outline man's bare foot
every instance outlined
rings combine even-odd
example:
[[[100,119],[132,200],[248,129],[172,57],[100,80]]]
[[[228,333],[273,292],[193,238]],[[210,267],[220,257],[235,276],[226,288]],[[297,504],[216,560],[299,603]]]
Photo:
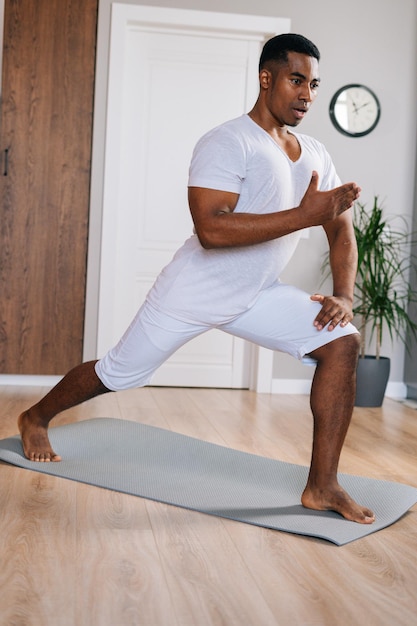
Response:
[[[304,507],[316,510],[330,510],[335,511],[343,516],[347,520],[353,521],[364,524],[372,524],[375,520],[375,515],[371,510],[358,504],[338,485],[333,489],[329,488],[325,490],[314,490],[307,485],[302,495],[301,501]]]
[[[41,422],[36,423],[34,419],[29,416],[27,412],[23,412],[18,419],[18,425],[21,436],[23,449],[26,458],[32,461],[39,462],[56,462],[61,461],[61,457],[54,452],[50,443],[47,432],[47,427]]]

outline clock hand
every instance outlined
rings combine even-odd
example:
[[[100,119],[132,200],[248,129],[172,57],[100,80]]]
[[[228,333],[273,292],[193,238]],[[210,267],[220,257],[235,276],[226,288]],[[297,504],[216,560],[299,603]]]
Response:
[[[370,103],[368,102],[367,102],[363,104],[356,109],[356,112],[360,110],[358,109],[360,109],[367,106]]]
[[[354,112],[357,113],[357,109],[358,110],[355,102],[352,98],[351,100]]]

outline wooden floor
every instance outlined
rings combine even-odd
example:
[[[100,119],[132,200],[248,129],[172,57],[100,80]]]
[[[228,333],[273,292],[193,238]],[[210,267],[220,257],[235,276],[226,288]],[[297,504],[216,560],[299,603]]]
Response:
[[[282,626],[411,626],[417,623],[417,507],[413,507],[398,523],[373,535],[341,547],[320,540],[278,532],[222,519],[0,464],[0,626]],[[312,426],[307,396],[256,394],[250,391],[149,388],[103,396],[58,416],[55,425],[93,417],[117,417],[155,425],[229,447],[308,466]],[[381,409],[355,409],[339,471],[407,483],[417,487],[417,411],[387,398]],[[39,388],[1,387],[0,392],[0,438],[16,434],[15,416],[47,391]]]

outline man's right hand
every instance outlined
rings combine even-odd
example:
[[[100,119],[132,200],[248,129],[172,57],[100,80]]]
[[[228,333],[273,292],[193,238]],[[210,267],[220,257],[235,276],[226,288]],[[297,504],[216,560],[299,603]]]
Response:
[[[303,212],[303,217],[308,219],[309,225],[314,226],[322,225],[336,218],[347,210],[351,208],[360,195],[361,190],[356,183],[352,182],[344,184],[334,189],[326,191],[320,191],[318,186],[319,182],[319,177],[317,172],[313,171],[311,180],[298,208]]]

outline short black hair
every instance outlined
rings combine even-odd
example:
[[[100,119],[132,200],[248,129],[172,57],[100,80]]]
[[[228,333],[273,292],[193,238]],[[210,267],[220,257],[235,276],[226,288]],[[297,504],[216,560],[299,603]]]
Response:
[[[259,64],[259,70],[263,69],[263,68],[267,62],[272,61],[284,63],[288,62],[288,52],[294,52],[307,55],[315,58],[320,62],[320,53],[317,47],[309,40],[303,36],[298,34],[289,33],[275,36],[266,42],[261,53]]]

